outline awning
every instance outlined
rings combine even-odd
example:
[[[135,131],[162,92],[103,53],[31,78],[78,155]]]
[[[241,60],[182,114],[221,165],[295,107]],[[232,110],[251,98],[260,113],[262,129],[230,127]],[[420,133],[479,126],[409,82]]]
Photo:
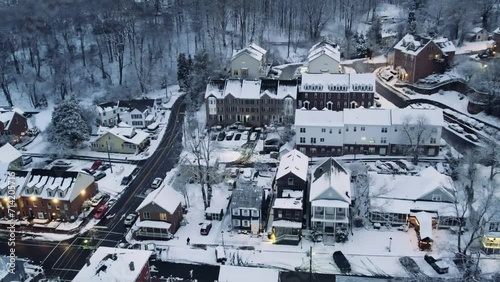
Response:
[[[140,221],[135,224],[139,227],[150,228],[164,229],[168,230],[170,228],[171,224],[163,221],[157,221],[143,220],[145,221]]]

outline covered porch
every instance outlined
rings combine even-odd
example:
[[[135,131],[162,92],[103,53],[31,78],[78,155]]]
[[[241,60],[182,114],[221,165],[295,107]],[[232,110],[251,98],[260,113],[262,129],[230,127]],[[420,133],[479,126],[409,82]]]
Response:
[[[139,228],[135,231],[135,235],[137,238],[160,239],[168,240],[173,238],[173,234],[170,232],[171,224],[163,221],[157,221],[145,220],[143,221],[139,221],[135,224]]]
[[[490,232],[485,234],[484,233],[482,240],[481,239],[482,247],[483,251],[487,254],[500,254],[500,232]]]
[[[311,210],[312,214],[311,219],[311,228],[324,234],[336,234],[337,231],[344,230],[348,229],[349,217],[349,205],[347,202],[336,200],[316,200],[311,203]]]
[[[302,223],[286,220],[277,220],[272,222],[272,226],[271,241],[276,244],[287,244],[296,245],[300,242],[302,235]]]

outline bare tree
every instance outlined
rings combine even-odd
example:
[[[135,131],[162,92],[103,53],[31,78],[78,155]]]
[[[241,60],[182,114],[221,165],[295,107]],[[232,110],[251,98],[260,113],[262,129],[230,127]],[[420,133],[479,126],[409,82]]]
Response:
[[[419,161],[419,157],[421,153],[421,148],[426,142],[430,137],[432,132],[430,127],[428,118],[424,115],[419,115],[415,117],[408,115],[403,118],[401,130],[402,137],[406,148],[406,153],[413,156],[413,162],[417,165]]]
[[[492,139],[486,139],[485,146],[480,149],[479,154],[480,158],[484,164],[484,165],[488,166],[490,170],[489,177],[490,180],[493,180],[496,175],[500,173],[500,144],[496,140]]]

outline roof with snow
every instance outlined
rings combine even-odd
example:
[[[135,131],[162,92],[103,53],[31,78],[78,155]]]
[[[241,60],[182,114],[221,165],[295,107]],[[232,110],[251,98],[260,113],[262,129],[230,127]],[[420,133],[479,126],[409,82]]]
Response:
[[[272,223],[272,227],[292,228],[301,229],[302,227],[302,223],[288,220],[274,220]]]
[[[276,179],[278,179],[291,173],[295,175],[301,179],[305,181],[307,180],[307,176],[308,170],[309,159],[306,155],[295,149],[282,156],[277,172]]]
[[[455,47],[453,43],[444,37],[440,37],[430,40],[432,39],[425,37],[416,35],[406,34],[394,47],[394,49],[399,50],[404,53],[412,55],[417,55],[431,40],[440,48],[443,53],[455,52]]]
[[[482,31],[483,30],[485,29],[481,27],[475,27],[473,28],[468,32],[476,34]]]
[[[334,159],[331,156],[318,166],[312,173],[312,182],[310,186],[309,202],[318,201],[338,201],[350,204],[351,202],[351,190],[350,173]]]
[[[340,62],[340,52],[337,46],[333,47],[335,46],[321,42],[312,47],[309,51],[308,56],[308,61],[310,62],[318,58],[323,55],[325,55],[333,59],[338,62]]]
[[[231,209],[236,208],[245,208],[249,209],[252,208],[260,210],[262,206],[263,195],[263,191],[261,187],[255,187],[250,183],[238,182],[237,186],[238,188],[232,192],[232,196],[230,205]]]
[[[408,121],[412,124],[416,124],[420,117],[425,117],[425,121],[427,125],[434,126],[445,126],[443,114],[443,110],[438,108],[434,109],[423,109],[407,108],[402,109],[390,109],[391,115],[391,121],[393,125],[403,125],[408,118],[412,118]]]
[[[89,265],[85,264],[72,281],[76,282],[101,281],[109,282],[113,281],[128,282],[137,281],[145,265],[147,265],[152,252],[151,251],[128,249],[122,249],[106,247],[99,247],[93,254],[89,260],[90,264]]]
[[[454,44],[448,38],[444,37],[438,37],[440,38],[433,39],[434,43],[445,53],[454,52],[456,51],[456,48]]]
[[[146,197],[136,210],[138,213],[143,208],[151,204],[155,204],[171,214],[174,213],[178,206],[182,204],[183,197],[180,193],[176,191],[168,185],[165,185],[161,187],[148,194]]]
[[[279,270],[275,269],[255,267],[246,267],[225,265],[221,265],[220,269],[218,282],[254,282],[257,280],[260,282],[279,282]]]
[[[418,200],[432,192],[438,190],[452,198],[455,190],[453,183],[450,177],[440,173],[434,167],[427,167],[421,171],[416,175],[391,175],[370,173],[370,177],[373,182],[370,186],[370,194],[372,197],[405,200]]]
[[[70,201],[71,202],[80,195],[80,193],[94,183],[94,177],[85,173],[74,171],[48,170],[44,169],[32,169],[30,174],[27,177],[27,183],[21,193],[21,196],[30,197],[40,197],[43,199],[54,199]]]
[[[9,164],[10,163],[22,157],[22,154],[15,148],[9,143],[6,143],[6,144],[0,147],[0,162],[7,163]]]
[[[114,127],[110,129],[105,133],[95,140],[97,141],[103,138],[108,134],[114,135],[115,136],[119,138],[128,143],[138,145],[142,143],[149,137],[149,133],[146,132],[141,130],[137,130],[132,127]]]
[[[341,93],[350,92],[375,92],[375,73],[348,73],[344,74],[338,73],[330,73],[312,74],[307,72],[302,74],[302,78],[300,88],[300,92],[337,92]]]
[[[8,112],[0,113],[0,122],[4,124],[4,130],[9,130],[9,128],[12,123],[13,122],[11,122],[14,117],[15,112],[14,111],[10,111]]]
[[[265,95],[272,99],[283,99],[288,96],[296,100],[297,92],[297,82],[295,81],[274,80],[270,79],[253,80],[229,79],[225,81],[215,80],[208,83],[206,88],[205,97],[214,96],[219,99],[223,99],[229,95],[237,99],[260,99]]]
[[[7,192],[8,187],[14,183],[15,187],[15,192],[14,199],[18,198],[21,192],[27,181],[28,173],[27,171],[7,171],[8,166],[4,163],[0,163],[0,198],[9,198],[8,190]],[[13,180],[9,176],[9,172],[13,172],[15,176],[14,182],[10,182]]]
[[[100,113],[105,112],[109,112],[114,110],[118,104],[118,102],[111,101],[113,102],[107,102],[96,105],[97,109]]]
[[[254,43],[250,44],[250,45],[243,49],[234,51],[231,60],[235,60],[234,59],[242,54],[247,54],[253,58],[259,61],[261,61],[267,52],[266,50]]]
[[[344,113],[335,111],[325,110],[307,110],[305,108],[301,109],[297,109],[295,113],[295,123],[294,123],[296,127],[301,126],[315,126],[322,127],[320,126],[335,127],[343,127],[344,123],[343,121]]]
[[[493,31],[493,33],[500,34],[500,27],[497,28]]]
[[[135,109],[140,110],[138,111],[143,112],[149,108],[153,108],[155,104],[155,100],[153,99],[135,99],[133,100],[120,100],[118,103],[118,107],[121,108],[125,108],[129,111],[131,111]]]
[[[366,109],[361,107],[356,109],[344,109],[343,114],[343,120],[345,125],[381,125],[381,126],[385,125],[390,126],[391,124],[391,111],[386,109]]]
[[[304,193],[304,191],[300,190],[296,190],[284,189],[282,192],[282,197],[287,198],[299,198],[303,197]]]
[[[272,207],[274,209],[279,209],[298,210],[302,210],[302,198],[276,198]]]

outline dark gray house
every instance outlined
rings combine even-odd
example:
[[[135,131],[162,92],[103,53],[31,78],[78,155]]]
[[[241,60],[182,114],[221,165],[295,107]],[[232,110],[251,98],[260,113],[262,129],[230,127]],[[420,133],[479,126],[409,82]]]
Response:
[[[307,179],[309,158],[304,154],[297,150],[292,150],[286,154],[281,157],[279,166],[277,172],[276,176],[277,196],[279,198],[283,197],[287,197],[287,195],[283,195],[283,190],[304,191],[307,186]]]
[[[263,215],[265,195],[263,188],[253,186],[249,183],[248,185],[238,185],[238,189],[233,191],[230,207],[231,215],[232,228],[236,230],[242,230],[251,232],[254,234],[258,234],[263,227]]]

